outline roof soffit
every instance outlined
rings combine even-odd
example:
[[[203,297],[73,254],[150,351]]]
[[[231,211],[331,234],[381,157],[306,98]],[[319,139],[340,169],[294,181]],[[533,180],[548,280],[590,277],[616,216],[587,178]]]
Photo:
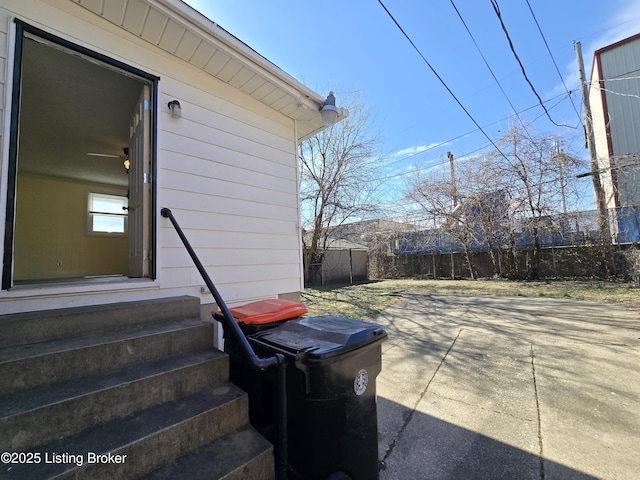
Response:
[[[290,76],[225,30],[180,0],[70,0],[136,36],[181,59],[251,96],[259,101],[292,119],[296,120],[299,140],[305,139],[324,129],[319,112],[324,99]]]

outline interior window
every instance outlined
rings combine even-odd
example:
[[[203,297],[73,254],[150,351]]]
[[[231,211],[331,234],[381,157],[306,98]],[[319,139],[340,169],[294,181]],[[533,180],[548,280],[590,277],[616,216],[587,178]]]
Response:
[[[123,196],[112,195],[90,192],[88,195],[88,224],[90,233],[115,234],[125,234],[127,229],[127,217],[128,199]]]

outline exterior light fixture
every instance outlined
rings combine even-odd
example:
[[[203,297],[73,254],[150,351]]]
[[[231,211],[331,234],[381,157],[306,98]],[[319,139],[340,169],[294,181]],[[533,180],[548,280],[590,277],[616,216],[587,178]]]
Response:
[[[338,114],[338,110],[335,105],[335,99],[334,95],[332,91],[330,91],[320,111],[322,119],[323,125],[326,127],[330,127],[334,125],[337,121]]]
[[[181,112],[181,106],[179,101],[177,100],[173,100],[168,103],[168,107],[170,111],[173,118],[181,118],[182,113]]]

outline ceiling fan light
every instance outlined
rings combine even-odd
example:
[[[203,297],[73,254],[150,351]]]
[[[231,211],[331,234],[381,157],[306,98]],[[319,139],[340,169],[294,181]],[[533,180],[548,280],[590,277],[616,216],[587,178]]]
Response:
[[[130,168],[129,149],[130,148],[126,147],[123,150],[124,156],[124,160],[123,164],[128,174]]]

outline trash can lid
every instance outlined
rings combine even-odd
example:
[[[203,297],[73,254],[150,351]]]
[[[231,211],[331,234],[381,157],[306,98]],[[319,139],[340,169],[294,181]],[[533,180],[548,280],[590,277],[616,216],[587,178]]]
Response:
[[[299,317],[307,312],[307,308],[305,304],[281,299],[267,299],[249,303],[245,305],[240,306],[229,309],[237,322],[241,322],[248,325],[261,325],[290,319]],[[221,319],[223,315],[220,310],[211,313],[217,319]]]
[[[274,328],[252,335],[250,339],[262,344],[280,349],[295,355],[305,352],[308,358],[315,359],[320,359],[342,354],[362,347],[373,342],[386,338],[387,334],[383,326],[373,323],[333,316],[321,316],[292,320]]]

